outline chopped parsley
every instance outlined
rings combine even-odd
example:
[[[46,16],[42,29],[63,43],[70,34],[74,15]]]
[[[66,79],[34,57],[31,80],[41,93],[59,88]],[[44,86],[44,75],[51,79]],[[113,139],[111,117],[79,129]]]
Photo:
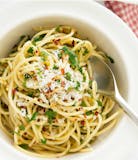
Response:
[[[30,97],[33,97],[34,95],[34,93],[32,92],[28,92],[28,94],[26,94]]]
[[[85,141],[83,139],[80,139],[80,144],[81,144]]]
[[[106,58],[112,63],[115,63],[114,59],[108,55],[106,54],[105,53]]]
[[[24,149],[28,149],[29,148],[28,144],[20,144],[19,146]]]
[[[86,80],[86,77],[83,73],[83,82],[87,81]]]
[[[69,55],[69,61],[72,67],[72,68],[76,68],[78,65],[78,60],[76,54],[72,51],[66,46],[65,46],[61,49],[65,52],[64,53]]]
[[[83,56],[87,55],[89,52],[87,48],[85,48],[83,54]]]
[[[102,108],[102,102],[99,100],[97,100],[98,106],[101,106]]]
[[[60,32],[60,29],[61,25],[60,25],[56,27],[55,30],[56,32]]]
[[[31,118],[28,118],[27,116],[28,122],[29,122],[33,121],[34,119],[35,121],[38,114],[38,112],[34,112]]]
[[[18,48],[19,45],[22,40],[25,39],[26,42],[30,37],[26,35],[21,35],[19,41],[12,47],[11,54],[17,52]]]
[[[47,140],[44,138],[45,139],[41,139],[41,143],[43,144],[47,144],[46,143]]]
[[[65,78],[70,81],[71,81],[71,75],[68,71],[66,74],[65,72]]]
[[[94,113],[91,111],[87,111],[86,114],[88,116]]]
[[[82,67],[78,67],[78,69],[82,75],[83,72]]]
[[[33,47],[31,47],[26,51],[29,53],[33,53],[34,51]]]
[[[24,79],[26,80],[32,78],[32,76],[30,74],[26,73],[24,75]]]
[[[62,53],[58,53],[58,58],[61,59],[62,57]]]
[[[91,97],[92,98],[93,97],[92,90],[90,89],[85,90],[87,91],[87,92]]]
[[[43,35],[40,35],[34,38],[32,42],[35,46],[36,44],[36,42],[41,41],[45,36],[45,34],[41,34]]]
[[[84,73],[83,74],[83,70],[82,67],[78,67],[78,69],[83,76],[83,82],[87,81],[86,80],[86,77]]]
[[[48,122],[51,124],[53,119],[56,117],[57,113],[51,109],[50,109],[46,111],[45,114],[48,118]]]
[[[54,64],[53,69],[55,70],[59,69],[59,67]]]
[[[85,102],[83,100],[80,105],[83,107],[86,107],[87,106]]]
[[[92,80],[89,80],[89,86],[90,88],[92,84]]]
[[[27,88],[26,87],[26,81],[31,78],[33,77],[29,74],[27,73],[25,73],[24,76],[23,87]]]
[[[19,128],[21,130],[25,130],[25,126],[24,125],[20,125]]]
[[[26,51],[28,52],[27,57],[32,57],[34,54],[33,55],[34,51],[33,47],[31,47]]]
[[[23,83],[23,87],[27,88],[26,87],[26,80],[24,80]]]
[[[18,132],[14,131],[13,133],[18,135],[19,137],[20,135],[19,130]]]
[[[80,82],[78,81],[77,80],[75,89],[78,90],[80,87]]]
[[[59,79],[56,80],[59,84],[61,80]]]
[[[45,51],[41,51],[40,53],[40,57],[41,56],[43,61],[46,61],[47,59],[48,53]]]
[[[42,73],[43,71],[39,68],[37,68],[37,75],[41,76],[39,77],[42,78]]]
[[[76,105],[76,101],[72,106],[74,107]]]
[[[21,35],[20,37],[20,41],[24,39],[26,36],[27,35]]]

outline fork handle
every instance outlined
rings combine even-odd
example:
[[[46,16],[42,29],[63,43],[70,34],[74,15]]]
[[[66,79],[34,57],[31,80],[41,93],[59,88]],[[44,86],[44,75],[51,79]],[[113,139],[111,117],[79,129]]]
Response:
[[[125,112],[133,121],[133,123],[134,121],[137,126],[138,126],[138,114],[135,112],[134,111],[131,107],[130,105],[129,107],[129,105],[120,94],[119,92],[118,94],[116,94],[114,98],[115,98],[116,101],[119,105]]]

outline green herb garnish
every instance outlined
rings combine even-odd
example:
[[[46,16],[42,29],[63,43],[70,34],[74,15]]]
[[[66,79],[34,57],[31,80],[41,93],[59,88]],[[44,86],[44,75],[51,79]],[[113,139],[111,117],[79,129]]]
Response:
[[[65,78],[70,81],[71,81],[71,75],[68,71],[66,74],[65,72]]]
[[[83,55],[84,56],[88,54],[89,52],[87,48],[85,48]]]
[[[48,53],[45,51],[41,51],[40,53],[40,57],[41,56],[43,61],[46,61],[47,59]]]
[[[39,77],[42,78],[42,73],[43,71],[39,68],[37,68],[37,75],[41,76]]]
[[[114,59],[108,55],[106,54],[105,53],[106,58],[112,63],[115,63]]]
[[[60,25],[56,27],[55,30],[56,32],[60,32],[60,29],[61,25]]]
[[[26,94],[30,97],[33,97],[34,93],[32,92],[28,92],[28,94]]]
[[[24,80],[23,83],[23,87],[27,88],[26,87],[26,80]]]
[[[97,99],[98,106],[101,106],[102,108],[102,102],[98,100]]]
[[[20,37],[20,41],[24,39],[26,36],[27,35],[21,35]]]
[[[65,46],[61,49],[65,52],[64,53],[69,55],[69,61],[72,67],[75,68],[78,66],[78,60],[76,55],[73,51],[69,50],[70,49],[66,46]]]
[[[57,70],[58,69],[60,68],[54,64],[53,69]]]
[[[91,88],[92,84],[92,80],[89,80],[89,85]]]
[[[19,137],[20,135],[19,130],[18,132],[14,131],[13,133],[18,135]]]
[[[33,53],[34,51],[33,47],[31,47],[26,51],[29,53]]]
[[[34,112],[31,118],[29,119],[27,116],[28,122],[29,122],[33,121],[34,119],[35,121],[38,114],[38,112]]]
[[[87,81],[86,80],[86,77],[83,73],[83,82]]]
[[[50,109],[46,111],[45,114],[48,118],[48,122],[51,124],[53,119],[56,117],[57,113],[51,109]]]
[[[59,84],[61,80],[59,79],[56,80]]]
[[[58,53],[58,58],[61,59],[62,57],[62,53]]]
[[[25,130],[25,126],[24,125],[20,125],[19,128],[21,130]]]
[[[74,107],[76,105],[76,101],[72,106]]]
[[[92,89],[87,89],[86,91],[91,97],[92,98],[93,98]]]
[[[32,78],[32,76],[30,74],[26,73],[24,75],[24,79],[26,80]]]
[[[82,75],[83,72],[82,67],[78,67],[78,69]]]
[[[87,111],[86,114],[88,116],[94,113],[91,111]]]
[[[85,141],[81,139],[80,141],[80,145],[81,144]]]
[[[85,107],[87,106],[85,102],[83,100],[80,105],[80,106]]]
[[[41,139],[41,143],[43,144],[47,144],[46,143],[47,140],[44,138],[45,139]]]
[[[41,34],[43,35],[40,35],[34,38],[32,42],[35,46],[36,44],[36,42],[41,41],[45,36],[45,34]]]
[[[19,146],[24,149],[28,149],[29,148],[28,144],[20,144]]]
[[[75,89],[78,90],[80,86],[80,82],[78,81],[77,80]]]
[[[33,47],[31,47],[26,51],[28,52],[27,57],[31,57],[35,54],[33,54],[34,50]]]

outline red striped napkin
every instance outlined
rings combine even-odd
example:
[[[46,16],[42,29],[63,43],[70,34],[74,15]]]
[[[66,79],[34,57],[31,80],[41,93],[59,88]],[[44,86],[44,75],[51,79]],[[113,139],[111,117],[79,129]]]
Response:
[[[130,26],[132,30],[138,38],[138,5],[123,3],[124,2],[110,1],[105,1],[105,6],[111,10],[117,15]]]

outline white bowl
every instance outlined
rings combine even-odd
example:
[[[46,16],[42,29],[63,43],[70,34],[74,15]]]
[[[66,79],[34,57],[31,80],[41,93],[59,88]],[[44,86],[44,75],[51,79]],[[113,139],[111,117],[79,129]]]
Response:
[[[131,32],[121,21],[105,9],[94,3],[89,2],[85,3],[81,0],[79,5],[76,1],[70,3],[62,1],[47,1],[46,5],[46,10],[44,10],[44,6],[45,2],[40,4],[36,2],[37,5],[32,5],[33,3],[22,3],[22,7],[15,7],[15,10],[10,10],[16,13],[20,13],[16,15],[9,15],[8,19],[12,19],[8,25],[1,31],[0,43],[1,45],[0,49],[1,57],[7,56],[11,48],[17,41],[21,34],[32,34],[32,27],[41,26],[53,27],[61,24],[70,25],[77,29],[82,38],[87,38],[91,41],[96,43],[102,50],[109,54],[115,60],[115,64],[112,64],[111,67],[115,74],[118,84],[119,90],[126,100],[128,96],[131,101],[131,95],[134,95],[133,90],[133,82],[130,76],[132,73],[132,69],[128,68],[129,55],[125,55],[124,48],[124,43],[128,43],[125,45],[128,45],[129,39],[127,41],[123,41],[125,37],[122,37],[122,42],[120,39],[122,33],[120,31],[120,36],[116,36],[113,29],[116,29],[114,25],[118,25],[124,29],[127,36],[133,39],[133,45],[137,44],[136,43],[134,35]],[[121,156],[114,155],[115,149],[118,150],[112,145],[123,145],[125,144],[115,142],[121,139],[123,135],[119,136],[119,131],[125,131],[124,127],[125,123],[129,123],[128,118],[123,118],[119,124],[108,134],[106,134],[98,139],[94,146],[94,151],[87,153],[81,153],[69,155],[60,159],[66,160],[73,159],[83,159],[87,160],[97,157],[96,160],[104,160],[103,156],[108,160],[107,154],[109,154],[111,159],[115,158],[122,157],[122,147],[118,152]],[[40,159],[38,158],[33,158],[21,152],[17,152],[13,146],[11,140],[5,136],[5,134],[0,130],[0,140],[2,144],[6,145],[11,152],[16,152],[16,156],[22,157],[22,159],[28,158],[29,159]],[[110,23],[111,29],[106,27],[105,23],[99,23],[101,19],[97,14],[99,14],[99,16],[103,16],[106,24],[108,20],[112,20],[114,17],[116,24]],[[79,6],[76,12],[72,11],[75,6]],[[33,13],[28,9],[29,4],[30,4]],[[6,14],[5,16],[5,20],[1,22],[6,25]],[[130,49],[131,51],[135,50],[131,44]],[[90,16],[89,17],[87,12],[89,12],[94,15]],[[39,6],[42,12],[41,13],[39,9],[35,9]],[[23,9],[26,10],[23,15]],[[128,126],[130,129],[131,127],[129,124]],[[70,10],[69,7],[73,7]],[[28,12],[30,16],[28,18]],[[76,14],[80,12],[80,15]],[[124,149],[127,150],[127,148]]]

